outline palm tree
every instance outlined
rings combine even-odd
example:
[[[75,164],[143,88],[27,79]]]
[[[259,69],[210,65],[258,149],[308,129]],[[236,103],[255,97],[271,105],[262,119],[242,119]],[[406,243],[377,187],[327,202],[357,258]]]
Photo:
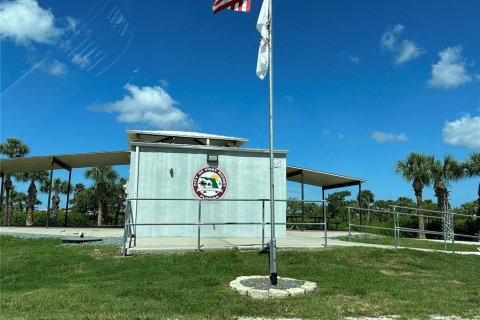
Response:
[[[369,190],[361,190],[357,197],[357,202],[359,203],[359,207],[362,208],[368,209],[370,205],[374,203],[375,201],[375,197],[373,193]],[[369,223],[370,219],[370,212],[371,211],[367,210],[367,224]],[[362,211],[359,212],[362,213]]]
[[[432,156],[428,156],[421,153],[413,152],[408,155],[406,159],[402,161],[398,161],[396,165],[396,173],[401,174],[406,181],[412,181],[412,185],[416,198],[417,208],[422,210],[423,204],[423,190],[424,186],[429,186],[431,183],[431,172],[434,159]],[[424,239],[426,238],[424,233],[425,227],[425,223],[423,211],[419,210],[418,213],[418,220],[419,238]]]
[[[70,204],[75,205],[78,197],[83,191],[84,193],[85,188],[86,188],[84,184],[82,183],[78,183],[73,186],[73,196],[71,200],[70,199]]]
[[[14,210],[22,212],[26,209],[27,197],[27,195],[23,192],[17,192],[13,187],[10,193],[10,203]]]
[[[17,179],[23,182],[30,182],[30,184],[27,193],[28,194],[27,198],[27,208],[28,212],[27,217],[26,226],[31,226],[33,223],[33,214],[35,207],[37,203],[37,196],[38,192],[35,183],[38,182],[40,183],[40,192],[48,192],[48,185],[49,175],[47,171],[33,171],[31,172],[25,172],[18,175]]]
[[[52,190],[54,191],[54,194],[52,198],[52,204],[50,217],[51,221],[54,226],[57,222],[59,210],[60,198],[60,194],[66,194],[68,191],[68,182],[59,178],[55,178],[53,182]]]
[[[10,158],[22,157],[30,151],[29,147],[20,140],[16,138],[7,138],[6,142],[0,144],[0,153],[6,155]],[[9,195],[12,188],[11,174],[6,174],[4,178],[4,190],[1,190],[0,199],[0,213],[2,208],[3,200],[3,194],[5,189],[5,202],[7,210],[6,211],[4,220],[7,226],[10,224],[11,215]]]
[[[103,166],[99,167],[95,167],[85,170],[84,175],[85,178],[90,179],[94,181],[98,206],[98,210],[97,225],[101,227],[103,220],[103,215],[105,211],[105,207],[107,190],[115,181],[118,177],[118,173],[110,166]]]
[[[452,216],[450,213],[449,192],[448,188],[450,183],[458,180],[464,176],[462,165],[450,155],[445,155],[442,164],[439,159],[434,160],[431,172],[434,183],[434,191],[438,201],[437,206],[438,210],[442,212],[442,229],[445,234],[445,240],[452,240],[453,226]]]
[[[125,204],[126,196],[125,186],[127,182],[127,180],[123,177],[121,177],[118,181],[115,186],[116,192],[118,193],[118,197],[116,207],[116,212],[115,216],[114,225],[118,225],[118,218],[120,214],[124,214],[125,212]]]
[[[470,157],[465,161],[463,165],[465,170],[465,174],[467,177],[476,178],[480,178],[480,153],[472,153],[468,156]],[[477,233],[480,237],[480,184],[479,182],[478,189],[477,210],[476,214],[477,220],[476,218]]]

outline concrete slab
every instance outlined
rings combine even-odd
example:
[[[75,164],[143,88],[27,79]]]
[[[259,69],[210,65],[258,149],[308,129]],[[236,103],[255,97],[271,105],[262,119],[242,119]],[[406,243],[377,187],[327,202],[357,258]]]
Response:
[[[96,242],[104,240],[101,238],[94,238],[82,237],[84,238],[78,237],[72,237],[70,238],[61,238],[61,241],[64,243],[76,243],[78,244],[88,242]]]
[[[70,227],[66,228],[62,227],[48,227],[50,228],[42,227],[12,227],[0,226],[0,234],[12,234],[16,233],[33,234],[38,234],[50,236],[61,236],[65,237],[74,236],[78,236],[80,232],[83,232],[85,236],[94,237],[123,237],[124,229],[119,227],[115,228],[104,227],[98,228],[100,227]]]

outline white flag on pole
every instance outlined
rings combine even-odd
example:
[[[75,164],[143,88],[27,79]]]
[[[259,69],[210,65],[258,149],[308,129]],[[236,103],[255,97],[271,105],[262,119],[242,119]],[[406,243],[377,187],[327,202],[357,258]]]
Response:
[[[257,21],[257,30],[261,33],[261,38],[258,55],[256,72],[258,77],[263,80],[268,70],[269,66],[270,40],[269,28],[270,20],[270,15],[269,10],[270,4],[270,0],[264,0],[261,8],[259,17]]]

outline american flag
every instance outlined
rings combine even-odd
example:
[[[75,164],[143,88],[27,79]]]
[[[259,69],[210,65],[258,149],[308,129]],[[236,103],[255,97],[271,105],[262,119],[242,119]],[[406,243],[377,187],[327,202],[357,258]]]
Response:
[[[251,0],[215,0],[215,1],[212,6],[212,9],[214,14],[224,9],[228,9],[236,11],[245,12],[249,12],[250,10],[251,4]]]

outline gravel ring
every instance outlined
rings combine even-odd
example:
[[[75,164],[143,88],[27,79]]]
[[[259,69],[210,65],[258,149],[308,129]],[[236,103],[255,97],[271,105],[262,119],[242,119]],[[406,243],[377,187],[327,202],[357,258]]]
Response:
[[[123,243],[123,237],[100,237],[103,241],[90,242],[86,242],[77,244],[71,243],[63,243],[59,246],[75,247],[80,246],[107,246],[111,245],[121,247]],[[5,233],[0,235],[5,236],[11,236],[23,239],[43,239],[50,238],[50,239],[54,238],[56,239],[65,238],[65,235],[53,235],[41,234],[19,233]]]
[[[306,282],[302,281],[293,279],[285,279],[281,278],[277,280],[277,285],[272,285],[269,278],[252,278],[240,280],[240,283],[245,286],[254,289],[263,290],[276,289],[281,290],[285,290],[293,288],[299,288]]]

